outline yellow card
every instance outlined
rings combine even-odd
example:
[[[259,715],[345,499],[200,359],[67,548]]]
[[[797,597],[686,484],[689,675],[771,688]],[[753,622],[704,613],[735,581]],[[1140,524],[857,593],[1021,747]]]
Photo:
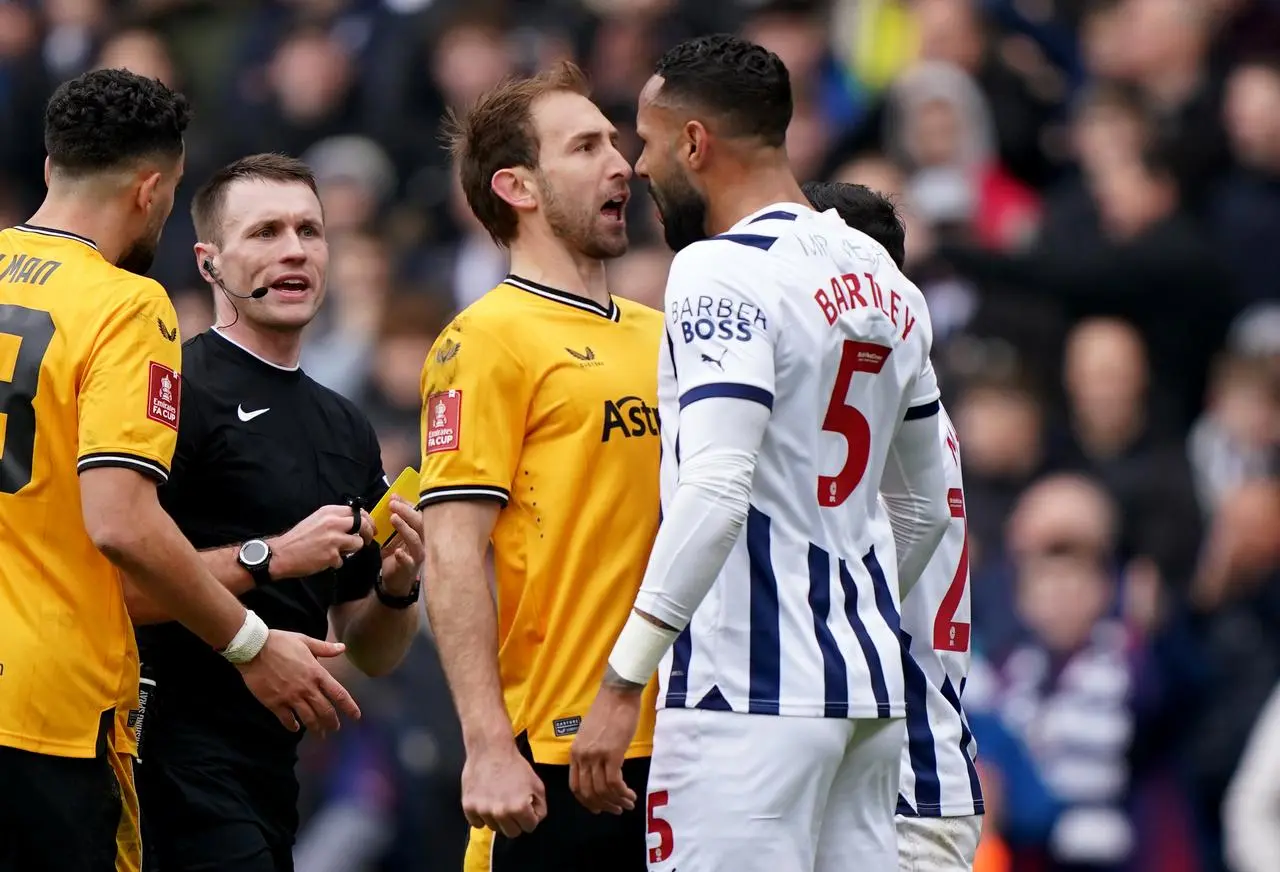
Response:
[[[371,518],[375,526],[375,540],[384,548],[397,533],[391,523],[390,501],[393,495],[398,495],[412,506],[417,502],[420,486],[420,475],[416,469],[409,467],[400,474],[370,513]]]

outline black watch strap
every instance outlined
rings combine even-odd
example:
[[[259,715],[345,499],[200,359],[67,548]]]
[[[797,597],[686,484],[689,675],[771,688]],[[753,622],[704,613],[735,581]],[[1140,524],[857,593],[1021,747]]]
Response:
[[[420,596],[421,580],[416,580],[409,594],[403,596],[391,594],[383,587],[380,574],[374,581],[374,591],[380,603],[388,608],[402,610],[410,607],[417,603]]]

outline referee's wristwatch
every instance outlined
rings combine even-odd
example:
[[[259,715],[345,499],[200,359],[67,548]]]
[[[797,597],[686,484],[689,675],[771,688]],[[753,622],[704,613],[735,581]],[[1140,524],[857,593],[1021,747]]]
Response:
[[[380,603],[388,608],[402,610],[415,605],[419,599],[421,586],[421,579],[416,579],[413,587],[407,595],[397,595],[387,592],[383,586],[381,572],[375,579],[373,587],[376,596]]]
[[[253,539],[245,542],[241,545],[237,557],[237,561],[250,575],[256,585],[263,585],[272,582],[269,566],[272,555],[271,546],[264,539]]]

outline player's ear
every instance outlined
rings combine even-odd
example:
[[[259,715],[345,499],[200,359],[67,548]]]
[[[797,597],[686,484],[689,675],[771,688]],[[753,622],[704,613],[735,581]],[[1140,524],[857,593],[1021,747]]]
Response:
[[[136,197],[136,203],[144,212],[150,210],[156,199],[156,194],[161,178],[161,173],[157,171],[150,171],[140,177]]]
[[[704,166],[709,155],[709,134],[707,128],[699,121],[691,119],[687,121],[683,129],[680,148],[685,161],[692,171],[700,171]]]
[[[51,179],[52,165],[51,158],[46,157],[44,164],[44,170],[43,174],[46,187],[47,188]]]
[[[531,174],[523,168],[506,168],[496,171],[491,179],[491,188],[497,196],[517,210],[530,210],[537,206],[536,192]]]

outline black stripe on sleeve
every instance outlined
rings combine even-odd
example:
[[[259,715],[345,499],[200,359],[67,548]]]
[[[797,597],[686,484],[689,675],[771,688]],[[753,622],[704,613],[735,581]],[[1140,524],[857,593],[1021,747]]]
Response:
[[[755,402],[772,411],[774,395],[768,390],[755,386],[738,383],[723,382],[705,384],[691,388],[682,395],[679,400],[680,410],[703,399],[718,398],[742,399]]]
[[[903,419],[908,421],[926,418],[934,415],[938,413],[940,409],[940,400],[935,400],[924,405],[908,408],[908,409]]]
[[[88,469],[110,467],[129,468],[147,475],[160,483],[164,483],[169,478],[169,470],[163,465],[154,460],[130,453],[115,451],[105,451],[86,454],[80,457],[77,464],[77,472],[81,473]]]
[[[506,489],[494,486],[456,484],[433,487],[421,492],[417,506],[419,510],[427,506],[439,503],[457,500],[493,500],[499,502],[504,507],[508,504],[510,495]]]

